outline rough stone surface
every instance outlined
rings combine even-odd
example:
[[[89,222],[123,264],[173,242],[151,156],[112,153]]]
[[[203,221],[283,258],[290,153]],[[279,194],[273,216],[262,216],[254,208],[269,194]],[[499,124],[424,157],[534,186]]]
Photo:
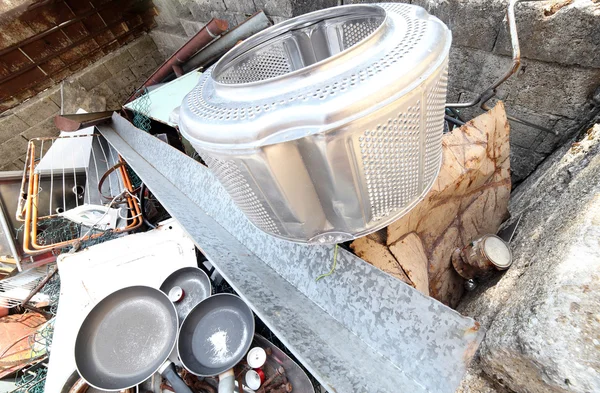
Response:
[[[15,115],[30,126],[34,126],[49,117],[58,113],[59,112],[59,108],[50,98],[46,97],[40,100],[31,99],[19,107],[14,109]]]
[[[105,61],[104,64],[109,71],[114,75],[121,73],[125,69],[133,62],[133,58],[129,51],[125,50],[126,51],[120,51],[119,53]]]
[[[60,113],[61,104],[64,113],[73,113],[82,108],[90,112],[111,109],[119,109],[125,98],[143,82],[164,58],[158,51],[154,42],[149,35],[143,35],[138,39],[99,60],[90,66],[64,80],[62,84],[62,104],[60,86],[54,86],[0,116],[0,169],[7,170],[22,169],[22,161],[26,152],[26,141],[32,138],[58,135],[58,131],[54,125],[53,117]]]
[[[24,157],[27,149],[27,140],[20,135],[16,135],[2,144],[0,146],[0,166],[4,166],[22,157]]]
[[[516,392],[534,393],[549,392],[600,392],[600,246],[600,125],[584,134],[580,140],[557,151],[514,191],[510,206],[513,221],[522,216],[519,227],[511,244],[514,263],[503,276],[498,276],[468,295],[457,309],[462,313],[474,317],[489,330],[481,346],[479,360],[473,368],[481,367],[486,374]]]
[[[21,134],[25,139],[29,140],[33,138],[40,137],[54,137],[58,136],[60,132],[57,128],[54,123],[54,116],[52,116],[36,125],[36,126],[30,128]]]
[[[598,49],[600,42],[600,30],[598,26],[600,14],[600,4],[592,0],[581,0],[563,1],[539,2],[534,1],[518,3],[516,7],[516,19],[519,31],[522,55],[527,58],[540,60],[551,63],[556,62],[594,68],[600,68],[600,53]],[[510,40],[506,30],[501,28],[494,50],[498,54],[510,55]]]
[[[9,139],[15,135],[19,134],[23,131],[27,129],[29,126],[17,116],[11,113],[6,115],[7,116],[0,117],[0,143],[2,143]]]

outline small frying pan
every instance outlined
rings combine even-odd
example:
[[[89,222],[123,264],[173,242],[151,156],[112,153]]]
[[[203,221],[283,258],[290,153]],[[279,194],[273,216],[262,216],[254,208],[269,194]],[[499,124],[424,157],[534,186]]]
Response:
[[[253,313],[247,304],[237,296],[229,294],[217,294],[204,300],[195,307],[188,315],[181,326],[178,341],[178,351],[179,357],[184,367],[193,374],[204,377],[219,375],[219,393],[232,393],[234,388],[235,378],[231,369],[245,356],[253,340],[255,327]]]
[[[75,361],[77,370],[81,376],[89,385],[102,390],[123,390],[139,384],[158,371],[169,381],[177,393],[193,393],[179,377],[170,362],[166,360],[175,346],[178,330],[178,317],[174,306],[167,296],[160,290],[144,286],[133,286],[121,289],[109,295],[98,303],[86,317],[78,332],[75,345]]]
[[[196,267],[185,267],[175,271],[167,277],[160,287],[160,290],[167,294],[174,303],[179,319],[180,326],[189,312],[198,304],[203,300],[207,298],[211,295],[211,283],[209,278],[205,272]]]

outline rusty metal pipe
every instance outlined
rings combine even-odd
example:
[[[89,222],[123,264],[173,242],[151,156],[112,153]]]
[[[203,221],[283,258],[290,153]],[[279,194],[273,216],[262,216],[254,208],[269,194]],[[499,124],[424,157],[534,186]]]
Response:
[[[194,36],[157,69],[144,83],[141,88],[148,87],[161,82],[173,72],[173,67],[182,65],[193,55],[211,42],[228,29],[228,21],[213,18]],[[126,101],[130,102],[134,94]]]
[[[236,45],[240,40],[244,40],[253,35],[270,26],[271,23],[263,11],[259,11],[209,45],[189,58],[189,59],[182,67],[185,73],[201,67],[205,67],[215,61]]]

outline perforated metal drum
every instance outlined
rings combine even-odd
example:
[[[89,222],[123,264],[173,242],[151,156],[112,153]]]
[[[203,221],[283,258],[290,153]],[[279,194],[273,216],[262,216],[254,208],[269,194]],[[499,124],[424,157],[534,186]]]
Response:
[[[205,72],[198,85],[182,102],[179,127],[240,208],[257,227],[276,236],[299,242],[335,243],[359,237],[384,227],[410,210],[432,186],[440,167],[448,59],[451,37],[448,27],[419,6],[387,3],[372,5],[353,5],[330,8],[288,20],[261,32],[232,49],[216,65]]]

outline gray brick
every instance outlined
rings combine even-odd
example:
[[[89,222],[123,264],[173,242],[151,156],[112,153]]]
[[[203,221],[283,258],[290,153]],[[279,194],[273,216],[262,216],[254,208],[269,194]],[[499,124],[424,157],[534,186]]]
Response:
[[[27,141],[21,135],[17,135],[12,138],[6,141],[0,145],[0,167],[8,164],[26,155],[27,147]]]
[[[190,10],[194,20],[201,22],[208,22],[210,19],[210,11],[226,11],[225,5],[222,0],[197,0],[193,2],[188,4],[189,10]]]
[[[510,121],[510,138],[511,146],[518,146],[524,148],[536,150],[540,142],[540,138],[546,136],[558,141],[558,137],[553,134],[514,121]],[[553,130],[556,124],[560,118],[551,114],[537,113],[528,109],[515,105],[511,105],[506,108],[507,113],[540,126]],[[544,153],[539,151],[537,152]]]
[[[51,117],[41,122],[37,125],[28,129],[21,134],[25,139],[29,140],[33,138],[44,137],[54,137],[60,135],[60,130],[58,130],[54,123],[54,117]]]
[[[518,3],[515,11],[522,57],[557,63],[585,66],[595,68],[600,68],[600,52],[598,48],[600,41],[600,7],[592,1],[575,1],[559,9],[556,13],[549,15],[549,8],[557,2],[538,2],[534,1]],[[502,28],[494,49],[498,54],[511,55],[510,38],[506,27]]]
[[[34,126],[45,119],[58,113],[60,109],[49,97],[40,98],[37,96],[31,99],[26,103],[19,107],[15,112],[18,117],[30,126]]]
[[[256,7],[253,0],[223,0],[228,11],[232,11],[232,12],[252,14],[256,11]]]
[[[542,132],[539,134],[533,145],[536,152],[543,154],[550,154],[565,143],[572,137],[575,135],[578,130],[578,121],[562,118],[558,120],[553,128],[554,131],[558,132],[558,136],[550,133]]]
[[[135,84],[137,79],[133,73],[128,67],[106,81],[106,84],[117,96],[121,94],[124,90],[128,90],[132,88],[135,88]]]
[[[294,11],[291,0],[254,0],[257,10],[262,10],[271,17],[275,16],[280,17],[284,17],[289,18],[294,16]],[[316,3],[315,6],[319,6]]]
[[[478,87],[473,85],[474,81],[478,81],[483,65],[490,54],[487,52],[453,45],[450,50],[448,70],[449,76],[449,86],[458,89],[464,89],[472,91]]]
[[[507,2],[502,0],[472,0],[468,1],[460,0],[448,0],[444,1],[430,0],[413,0],[413,4],[421,6],[447,24],[452,32],[453,38],[453,44],[472,48],[476,48],[488,51],[492,50],[496,39],[502,26],[502,21],[505,16]]]
[[[273,23],[273,24],[277,24],[282,22],[290,18],[285,17],[275,16],[270,16],[270,18]]]
[[[22,171],[24,168],[24,162],[21,161],[21,159],[18,159],[13,162],[7,164],[1,167],[0,166],[0,171]]]
[[[14,136],[19,134],[29,127],[28,125],[14,114],[7,115],[9,116],[0,117],[0,143],[2,143]]]
[[[497,96],[505,100],[508,106],[517,105],[538,112],[573,118],[578,117],[581,113],[581,105],[592,96],[594,90],[600,83],[600,69],[594,69],[572,66],[568,66],[525,59],[522,64],[521,69],[499,87]],[[512,64],[511,58],[477,50],[463,48],[453,51],[463,59],[450,69],[450,85],[454,87],[462,87],[477,92],[481,92],[502,76]],[[465,67],[473,67],[474,71],[465,71],[460,67],[461,63]],[[468,59],[473,59],[473,64],[469,66]],[[466,86],[470,81],[471,87]],[[483,63],[479,60],[484,57]]]
[[[104,64],[109,71],[114,75],[121,73],[125,69],[127,69],[129,65],[133,62],[133,58],[128,50],[120,50],[119,52],[113,55],[108,55],[106,61],[105,59]]]
[[[61,98],[60,85],[48,89],[47,93],[48,97],[60,108],[61,104]]]
[[[127,49],[135,60],[140,59],[152,53],[153,53],[158,49],[155,43],[149,35],[144,35],[139,38],[128,46]]]
[[[514,184],[523,180],[534,171],[537,166],[545,159],[545,155],[537,153],[530,149],[526,149],[518,146],[511,146],[511,152],[510,156],[511,164],[511,177]]]
[[[83,70],[81,74],[76,77],[77,81],[87,90],[91,90],[96,86],[102,83],[113,75],[111,73],[105,65],[101,63],[90,66]]]
[[[180,22],[183,27],[185,32],[187,36],[191,38],[193,36],[205,26],[205,23],[194,21],[193,20],[181,19]]]
[[[134,62],[130,67],[131,70],[138,80],[141,78],[144,79],[148,77],[158,66],[152,55],[153,54],[148,54],[148,55]]]

